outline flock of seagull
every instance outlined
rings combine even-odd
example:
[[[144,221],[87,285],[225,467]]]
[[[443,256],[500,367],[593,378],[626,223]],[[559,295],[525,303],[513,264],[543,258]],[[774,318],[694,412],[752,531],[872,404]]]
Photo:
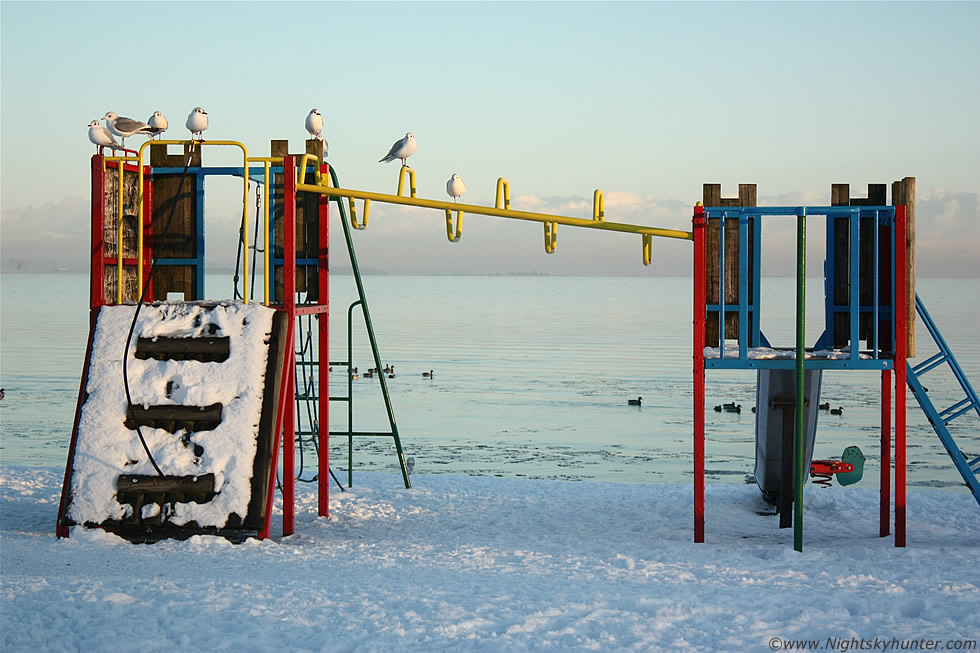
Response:
[[[98,120],[92,120],[88,126],[88,139],[98,148],[125,149],[125,138],[136,135],[145,135],[149,139],[159,136],[169,128],[169,122],[161,111],[155,111],[145,122],[122,116],[110,111],[101,119],[105,121],[105,126],[101,125]],[[417,150],[417,142],[413,133],[409,132],[405,136],[394,143],[387,154],[379,162],[385,163],[399,159],[403,166],[407,166],[407,159]],[[201,139],[203,133],[208,127],[208,114],[202,107],[195,107],[189,114],[184,126],[191,132],[192,138]],[[305,127],[311,138],[323,141],[323,133],[324,124],[322,114],[314,107],[306,117]],[[455,201],[467,191],[465,185],[459,174],[453,174],[447,183],[446,192]],[[116,137],[121,138],[121,144],[116,141]]]

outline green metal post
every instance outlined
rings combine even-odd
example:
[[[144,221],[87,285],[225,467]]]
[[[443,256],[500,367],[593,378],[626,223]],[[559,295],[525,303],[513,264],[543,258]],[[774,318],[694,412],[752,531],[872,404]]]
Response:
[[[805,408],[804,404],[805,390],[805,318],[806,224],[805,209],[801,209],[798,219],[797,230],[797,276],[796,357],[795,374],[796,372],[795,433],[794,460],[795,464],[794,493],[794,550],[801,552],[803,548],[803,498],[805,443]]]
[[[376,367],[380,371],[382,366],[369,309],[365,295],[348,223],[346,210],[340,197],[335,197],[334,200],[339,208],[341,221],[349,254],[352,269]],[[388,419],[395,444],[400,467],[406,489],[412,487],[406,464],[405,457],[400,440],[386,381],[384,374],[379,374],[379,378]],[[329,169],[334,187],[340,187],[339,181],[332,165]]]

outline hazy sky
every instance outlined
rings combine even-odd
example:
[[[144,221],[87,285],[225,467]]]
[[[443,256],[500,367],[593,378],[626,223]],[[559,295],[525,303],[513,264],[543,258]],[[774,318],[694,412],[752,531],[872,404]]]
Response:
[[[917,176],[919,275],[980,277],[980,130],[976,119],[980,106],[980,3],[562,3],[12,2],[0,2],[2,33],[2,161],[0,245],[4,268],[87,267],[89,158],[95,149],[86,138],[87,123],[109,110],[145,121],[157,109],[170,118],[170,138],[187,138],[183,120],[196,104],[210,113],[209,139],[241,140],[255,156],[268,154],[269,140],[289,138],[292,152],[303,150],[305,116],[313,106],[324,113],[331,161],[345,186],[394,193],[399,164],[378,164],[394,140],[412,130],[420,145],[411,162],[418,174],[420,196],[444,199],[446,179],[458,172],[467,183],[466,203],[492,203],[497,176],[510,180],[514,208],[590,216],[593,189],[605,192],[607,220],[685,229],[704,182],[722,183],[724,195],[736,194],[738,182],[755,182],[765,204],[828,204],[831,183],[850,183],[856,196],[869,184]],[[561,228],[557,255],[545,256],[540,225],[467,215],[461,244],[446,243],[442,213],[374,205],[369,230],[355,234],[362,265],[378,269],[445,272],[534,271],[557,273],[688,274],[691,248],[683,242],[656,241],[654,266],[642,268],[640,238]],[[233,200],[208,203],[209,256],[230,257],[240,207]],[[772,246],[769,271],[782,272],[783,247]],[[213,186],[233,199],[236,181]],[[229,158],[206,150],[206,164]],[[778,227],[767,231],[777,243],[782,236]],[[212,242],[227,235],[227,248]]]

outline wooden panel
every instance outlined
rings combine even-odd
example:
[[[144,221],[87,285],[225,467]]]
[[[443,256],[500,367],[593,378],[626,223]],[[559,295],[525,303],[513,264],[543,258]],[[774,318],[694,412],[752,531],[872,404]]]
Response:
[[[153,198],[152,244],[154,256],[158,258],[184,258],[193,259],[197,257],[198,227],[196,175],[189,175],[182,180],[183,174],[159,175],[154,178]],[[181,189],[178,197],[177,190]]]
[[[183,295],[184,301],[198,300],[203,299],[195,296],[196,287],[195,278],[195,266],[187,265],[160,265],[155,268],[153,275],[153,291],[154,297],[160,300],[166,300],[168,293],[178,293]]]
[[[725,303],[729,306],[739,303],[739,219],[728,217],[725,221]],[[717,304],[720,300],[721,261],[719,256],[721,220],[708,220],[706,231],[706,303]],[[735,198],[721,197],[721,184],[703,184],[703,206],[757,206],[757,186],[753,184],[739,184],[739,195]],[[705,346],[719,346],[720,334],[718,315],[710,312],[706,317]],[[733,312],[725,315],[725,338],[739,338],[739,315]],[[754,241],[753,226],[749,226],[748,276],[751,281],[756,261],[752,245]],[[749,302],[753,301],[751,285],[749,282]],[[748,327],[751,334],[754,326],[750,323]]]

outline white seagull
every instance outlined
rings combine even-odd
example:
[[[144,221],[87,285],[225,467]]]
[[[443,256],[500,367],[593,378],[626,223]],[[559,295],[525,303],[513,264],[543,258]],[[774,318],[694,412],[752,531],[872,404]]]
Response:
[[[111,111],[108,111],[103,118],[106,122],[106,126],[112,134],[121,138],[123,146],[125,146],[125,138],[137,134],[146,134],[148,137],[153,134],[152,128],[146,123],[126,117],[122,117]]]
[[[159,111],[155,111],[148,119],[148,124],[154,131],[154,135],[160,135],[168,129],[169,125],[167,118]]]
[[[89,123],[88,135],[89,141],[96,145],[96,152],[100,151],[102,147],[109,147],[113,149],[117,149],[121,147],[115,139],[112,133],[105,127],[100,124],[98,120],[94,120]]]
[[[448,194],[455,200],[466,192],[465,184],[458,174],[453,174],[451,178],[448,180],[446,188]]]
[[[208,128],[208,115],[204,109],[200,107],[195,107],[190,113],[186,121],[185,126],[192,133],[192,138],[196,135],[198,139],[202,139],[202,132]]]
[[[416,151],[417,147],[417,143],[413,133],[407,133],[405,137],[394,143],[386,156],[382,158],[379,162],[389,162],[399,158],[403,166],[407,165],[406,159]]]
[[[309,133],[311,138],[322,140],[323,120],[321,113],[315,108],[312,108],[306,119],[305,128]]]

